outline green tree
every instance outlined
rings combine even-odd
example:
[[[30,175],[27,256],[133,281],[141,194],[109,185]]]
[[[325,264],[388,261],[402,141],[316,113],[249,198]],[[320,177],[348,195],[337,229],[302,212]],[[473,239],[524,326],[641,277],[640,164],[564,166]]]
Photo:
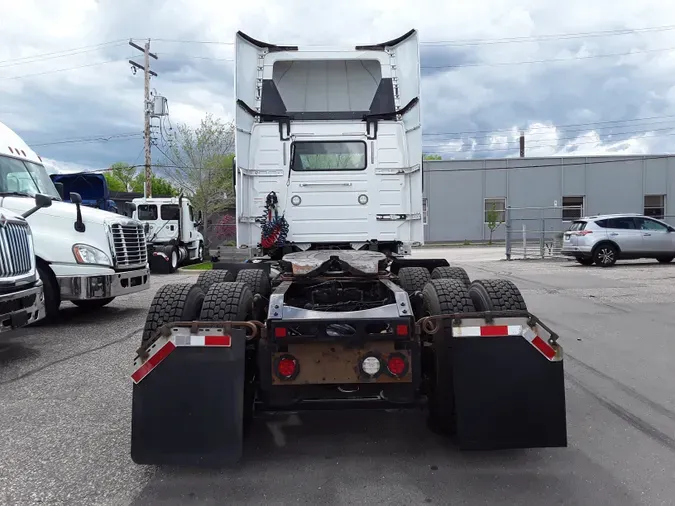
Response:
[[[501,212],[496,209],[496,205],[494,202],[491,207],[486,214],[486,219],[487,225],[490,231],[489,240],[489,246],[492,242],[493,233],[503,222],[501,219]]]
[[[153,174],[151,177],[151,187],[153,196],[176,196],[179,194],[179,190],[174,187],[169,181]],[[142,193],[144,192],[145,178],[145,172],[141,172],[135,176],[131,183],[131,191]]]
[[[232,178],[232,162],[234,155],[234,123],[224,123],[208,113],[197,128],[193,128],[185,124],[177,125],[168,150],[164,152],[164,160],[158,165],[175,187],[183,191],[190,199],[195,209],[202,212],[205,219],[214,213],[230,207],[234,201]]]
[[[134,179],[136,176],[137,168],[125,162],[117,162],[112,164],[110,168],[111,170],[105,173],[105,178],[111,191],[120,191],[124,192],[131,191]]]
[[[435,154],[424,154],[423,157],[424,160],[430,160],[428,161],[437,160],[442,160],[442,159],[441,155]]]

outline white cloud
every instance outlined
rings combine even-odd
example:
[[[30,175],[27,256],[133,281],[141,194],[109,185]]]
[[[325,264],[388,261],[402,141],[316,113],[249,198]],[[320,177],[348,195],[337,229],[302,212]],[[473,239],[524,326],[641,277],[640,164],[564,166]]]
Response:
[[[142,130],[142,75],[132,75],[127,58],[142,62],[140,53],[127,44],[131,36],[140,45],[147,36],[160,59],[151,63],[160,76],[152,79],[152,87],[168,98],[172,123],[185,122],[194,125],[208,112],[227,120],[233,115],[231,44],[237,29],[271,42],[307,45],[349,45],[390,39],[415,26],[426,43],[422,49],[423,64],[448,68],[423,71],[423,133],[446,133],[438,136],[425,135],[426,152],[439,152],[448,157],[517,156],[519,129],[526,129],[527,154],[581,154],[669,152],[675,123],[628,122],[634,118],[675,115],[675,93],[672,86],[675,51],[661,51],[675,46],[675,30],[654,30],[625,35],[572,37],[520,42],[516,38],[660,26],[675,15],[675,4],[654,0],[640,2],[571,0],[558,4],[536,0],[477,0],[455,3],[417,0],[413,9],[406,0],[346,0],[330,3],[305,0],[263,3],[172,0],[161,3],[132,1],[102,2],[95,0],[25,1],[4,5],[0,39],[0,118],[32,144],[90,136]],[[141,147],[137,139],[97,144],[52,144],[38,148],[62,168],[68,163],[100,168],[122,159],[133,163]],[[624,120],[623,129],[610,129],[601,124],[573,129],[564,125],[615,120]],[[625,53],[638,51],[628,56],[583,59],[588,56]],[[567,62],[523,63],[557,58],[577,58]],[[54,52],[82,48],[56,58]],[[490,43],[475,44],[475,39],[490,39]],[[220,41],[226,44],[207,44],[194,41]]]

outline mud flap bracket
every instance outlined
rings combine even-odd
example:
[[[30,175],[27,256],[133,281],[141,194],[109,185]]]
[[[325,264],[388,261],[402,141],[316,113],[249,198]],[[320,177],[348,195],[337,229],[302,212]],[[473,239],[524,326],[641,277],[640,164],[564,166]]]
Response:
[[[155,360],[152,370],[133,386],[131,454],[132,459],[136,464],[169,465],[220,466],[234,464],[241,458],[243,435],[246,331],[242,329],[205,329],[173,328],[170,337],[158,339],[155,354],[164,355],[160,362]],[[220,345],[209,346],[210,341],[220,342]],[[223,336],[230,344],[221,345]],[[170,351],[162,353],[164,346]]]

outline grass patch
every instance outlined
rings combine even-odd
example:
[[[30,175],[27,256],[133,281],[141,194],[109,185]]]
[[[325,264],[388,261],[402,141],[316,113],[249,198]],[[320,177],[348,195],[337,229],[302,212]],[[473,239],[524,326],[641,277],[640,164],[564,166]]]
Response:
[[[183,267],[184,269],[191,270],[212,270],[213,268],[213,262],[209,261],[207,262],[200,263],[198,264],[194,264]]]

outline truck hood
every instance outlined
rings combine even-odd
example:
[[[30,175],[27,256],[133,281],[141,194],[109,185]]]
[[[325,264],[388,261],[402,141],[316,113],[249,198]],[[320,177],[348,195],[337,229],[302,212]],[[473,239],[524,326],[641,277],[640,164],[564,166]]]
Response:
[[[75,204],[57,201],[53,201],[50,207],[41,209],[36,213],[46,216],[63,219],[70,219],[74,222],[77,216],[76,208]],[[82,218],[85,224],[89,223],[101,225],[110,219],[123,220],[130,220],[130,218],[94,208],[87,207],[82,205],[81,210]],[[35,206],[35,200],[31,198],[7,196],[0,198],[0,206],[8,209],[20,214]]]

